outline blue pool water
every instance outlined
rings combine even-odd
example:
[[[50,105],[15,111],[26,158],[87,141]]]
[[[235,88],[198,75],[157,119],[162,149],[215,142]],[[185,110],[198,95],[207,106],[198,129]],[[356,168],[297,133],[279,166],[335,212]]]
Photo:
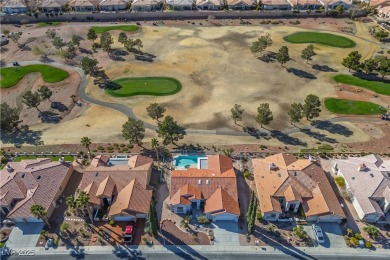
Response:
[[[175,160],[175,166],[178,168],[188,168],[194,165],[197,165],[198,158],[202,156],[177,156]]]

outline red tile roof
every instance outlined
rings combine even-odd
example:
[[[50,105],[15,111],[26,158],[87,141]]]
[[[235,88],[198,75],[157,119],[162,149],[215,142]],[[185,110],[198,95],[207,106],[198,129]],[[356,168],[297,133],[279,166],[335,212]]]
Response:
[[[240,211],[239,206],[236,200],[231,197],[224,189],[220,188],[218,188],[210,197],[206,202],[204,212],[212,214],[217,213],[225,212],[237,215],[240,215]]]

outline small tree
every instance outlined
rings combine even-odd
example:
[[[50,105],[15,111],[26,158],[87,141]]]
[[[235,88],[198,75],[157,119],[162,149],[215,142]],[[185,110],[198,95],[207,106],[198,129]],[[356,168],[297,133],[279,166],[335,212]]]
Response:
[[[56,31],[53,29],[48,29],[45,34],[46,34],[47,37],[51,40],[53,40],[57,35]]]
[[[282,46],[279,50],[277,54],[276,55],[276,60],[281,64],[282,68],[284,64],[290,60],[289,51],[287,46]]]
[[[151,201],[149,210],[149,214],[148,218],[150,227],[150,231],[154,238],[158,237],[159,224],[158,221],[157,212],[154,205],[153,201]]]
[[[122,125],[122,135],[125,139],[130,141],[130,143],[135,143],[139,145],[142,145],[142,140],[144,137],[145,129],[144,124],[141,120],[137,120],[132,118],[128,118],[128,121]]]
[[[15,43],[19,46],[20,46],[19,41],[22,35],[22,32],[14,32],[8,35],[8,37]]]
[[[335,10],[339,13],[337,14],[341,14],[340,15],[344,13],[344,7],[340,5],[338,6],[336,6]]]
[[[375,34],[375,37],[380,41],[384,40],[383,39],[388,37],[389,36],[389,32],[386,31],[382,29],[378,30]]]
[[[30,211],[32,215],[39,219],[41,219],[45,222],[46,226],[50,228],[50,224],[48,220],[47,215],[46,209],[42,206],[37,204],[35,204],[31,206]]]
[[[118,41],[118,42],[124,44],[126,42],[127,38],[127,37],[126,33],[122,32],[119,34]]]
[[[362,65],[362,69],[366,74],[370,74],[371,73],[376,69],[377,65],[377,63],[375,59],[370,58],[370,59],[365,60]]]
[[[157,162],[158,170],[160,167],[159,152],[159,143],[157,139],[156,138],[152,138],[151,141],[151,145],[153,149],[155,149]]]
[[[295,123],[299,123],[303,116],[302,115],[303,108],[302,104],[298,103],[292,103],[290,109],[288,112],[289,117],[290,115],[290,122],[292,126]]]
[[[294,227],[293,230],[294,234],[299,238],[301,239],[305,239],[307,237],[307,233],[306,232],[303,228],[303,227],[299,225],[299,226]]]
[[[64,52],[62,54],[65,59],[71,61],[69,60],[73,60],[77,55],[77,49],[76,45],[75,45],[71,42],[70,42],[66,45],[67,47],[65,51],[64,49]]]
[[[97,39],[98,36],[97,35],[94,29],[90,28],[92,29],[89,29],[87,35],[87,39],[93,42]]]
[[[356,70],[360,68],[360,64],[361,54],[357,51],[351,51],[353,52],[349,53],[347,57],[343,59],[342,64],[344,66],[348,68],[350,72],[351,68],[352,70]]]
[[[301,53],[301,57],[306,60],[306,63],[308,63],[308,62],[313,56],[317,55],[314,51],[314,45],[311,44],[309,45],[304,49],[303,49]]]
[[[251,44],[250,49],[252,53],[256,54],[261,53],[266,50],[266,48],[272,45],[272,40],[269,33],[265,34],[267,35],[261,36],[256,40],[256,41]]]
[[[302,112],[303,116],[305,116],[307,120],[313,119],[314,117],[318,117],[321,111],[320,106],[321,108],[321,103],[318,97],[319,96],[316,96],[311,94],[307,96],[304,103]]]
[[[19,119],[19,111],[15,108],[10,107],[7,103],[3,102],[1,102],[0,107],[0,128],[2,132],[11,132],[15,129],[18,129]]]
[[[95,76],[99,70],[98,66],[98,62],[96,59],[92,59],[87,57],[84,57],[81,62],[81,66],[83,70],[86,75],[90,74],[91,76]]]
[[[81,39],[81,37],[77,35],[72,35],[71,42],[72,45],[77,46],[77,48],[79,48]]]
[[[335,182],[336,182],[337,186],[341,187],[345,187],[345,179],[343,177],[339,176],[338,176],[334,178]]]
[[[65,222],[61,224],[59,228],[60,232],[63,233],[67,233],[69,231],[69,227],[70,227],[68,223]]]
[[[170,143],[175,144],[175,141],[177,141],[184,138],[185,132],[183,131],[185,131],[184,127],[183,127],[176,122],[172,116],[166,116],[163,121],[158,124],[158,130],[155,131],[157,132],[159,137],[163,138],[163,143],[164,145],[168,145]]]
[[[244,111],[244,109],[242,109],[241,105],[237,104],[235,104],[233,108],[231,110],[231,116],[234,121],[235,124],[237,124],[237,121],[242,121],[242,115]]]
[[[365,227],[364,226],[363,230],[368,233],[371,238],[375,240],[377,240],[380,234],[379,230],[374,226],[372,225],[370,225]]]
[[[22,102],[28,106],[29,108],[34,107],[40,112],[41,112],[38,107],[39,106],[41,101],[41,97],[39,93],[38,92],[34,92],[34,93],[30,90],[26,92],[22,95]]]
[[[378,65],[377,71],[381,74],[382,78],[382,80],[385,76],[390,74],[390,59],[386,58],[384,59],[382,59],[379,63],[379,67]]]
[[[268,125],[273,119],[272,111],[270,110],[269,105],[268,103],[262,103],[257,109],[258,113],[256,117],[256,121],[263,127],[263,125]]]
[[[67,45],[67,44],[61,37],[57,36],[56,36],[52,39],[52,43],[55,48],[58,49],[63,50],[61,49]]]
[[[113,43],[113,39],[110,33],[108,32],[104,32],[100,37],[100,42],[102,50],[108,54],[110,57],[111,51],[111,46]]]
[[[82,137],[80,143],[81,141],[81,145],[87,148],[89,155],[90,153],[90,146],[92,143],[90,138],[88,137]]]
[[[46,100],[46,99],[50,101],[50,97],[51,97],[53,93],[52,92],[47,86],[43,86],[41,87],[37,90],[41,98],[41,100]]]
[[[79,193],[77,197],[76,202],[77,207],[78,207],[83,210],[87,212],[90,218],[90,220],[93,224],[93,215],[90,204],[90,199],[88,194],[84,191],[83,191]]]
[[[151,103],[146,109],[148,116],[155,120],[157,120],[157,122],[159,122],[159,118],[161,118],[163,117],[166,110],[165,108],[157,103]]]

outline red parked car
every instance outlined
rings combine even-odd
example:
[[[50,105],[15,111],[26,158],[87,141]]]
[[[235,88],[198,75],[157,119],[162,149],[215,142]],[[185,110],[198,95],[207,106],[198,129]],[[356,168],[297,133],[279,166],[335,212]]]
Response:
[[[135,222],[130,222],[129,224],[125,226],[125,229],[123,237],[124,237],[124,243],[132,243],[133,241],[134,236],[135,232]]]

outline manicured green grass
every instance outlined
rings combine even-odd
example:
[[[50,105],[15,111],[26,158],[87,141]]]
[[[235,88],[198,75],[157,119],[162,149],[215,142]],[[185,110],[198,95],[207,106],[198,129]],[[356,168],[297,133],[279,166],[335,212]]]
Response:
[[[116,26],[95,26],[91,28],[97,33],[97,34],[105,32],[112,30],[119,30],[128,32],[133,31],[137,31],[139,28],[139,26],[135,25],[120,25]]]
[[[324,104],[326,108],[330,111],[338,114],[357,115],[378,115],[383,113],[387,111],[386,110],[385,108],[377,104],[369,102],[363,101],[359,101],[343,99],[331,98],[329,98],[325,100]]]
[[[356,43],[352,40],[348,38],[328,33],[306,32],[297,32],[282,38],[286,41],[292,43],[315,43],[334,47],[345,48],[351,48],[356,46]]]
[[[50,26],[57,26],[62,24],[62,23],[58,21],[53,21],[55,22],[39,22],[38,25],[39,27]]]
[[[26,74],[34,72],[40,72],[42,77],[45,82],[49,83],[53,83],[61,81],[69,77],[69,73],[66,71],[59,68],[54,67],[47,65],[35,64],[37,65],[30,65],[18,67],[14,68],[14,67],[1,68],[0,73],[1,77],[0,82],[0,88],[8,88],[13,86],[17,84]]]
[[[19,162],[23,160],[30,160],[40,158],[49,158],[53,161],[59,161],[59,160],[61,156],[33,156],[19,155],[21,156],[17,156],[14,160],[14,162]],[[69,162],[73,162],[74,161],[74,157],[72,156],[64,156],[65,161]]]
[[[379,94],[388,95],[390,95],[390,83],[381,82],[377,81],[373,81],[362,79],[358,77],[350,75],[349,75],[340,74],[333,77],[335,81],[345,84],[357,86],[368,89],[375,92]]]
[[[118,84],[122,87],[118,89],[108,89],[106,90],[108,94],[117,97],[124,97],[138,95],[152,95],[156,96],[171,95],[176,93],[181,90],[181,83],[177,80],[172,78],[164,77],[142,77],[138,78],[123,78],[113,81]]]

